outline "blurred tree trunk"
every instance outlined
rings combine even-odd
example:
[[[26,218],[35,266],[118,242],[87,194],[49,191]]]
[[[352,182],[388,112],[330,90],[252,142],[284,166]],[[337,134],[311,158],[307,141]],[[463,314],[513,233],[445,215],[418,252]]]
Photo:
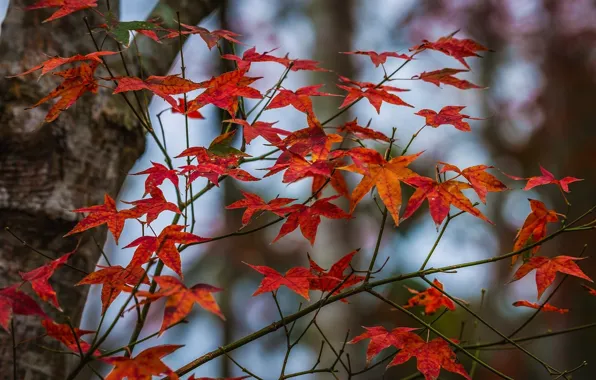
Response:
[[[48,107],[25,110],[53,89],[57,83],[47,78],[38,81],[33,75],[16,79],[5,79],[6,75],[20,73],[46,59],[48,55],[70,56],[78,53],[85,54],[95,51],[80,12],[46,24],[40,22],[49,16],[48,11],[22,11],[30,2],[16,0],[11,2],[0,36],[0,175],[0,226],[8,228],[32,246],[53,257],[58,257],[74,249],[77,238],[62,238],[75,224],[78,217],[69,210],[88,205],[101,204],[105,193],[116,196],[129,170],[144,150],[144,134],[140,125],[122,99],[101,88],[96,96],[85,95],[70,109],[49,125],[42,123]],[[35,339],[44,333],[37,318],[17,316],[14,321],[17,341],[29,340],[17,347],[18,379],[64,379],[74,356],[57,354],[40,348]],[[47,263],[46,259],[29,249],[3,230],[0,234],[0,288],[20,282],[19,271],[28,271]],[[61,268],[53,278],[52,284],[57,292],[64,316],[46,308],[50,314],[63,322],[66,315],[78,326],[89,288],[73,286],[83,275],[71,269]],[[93,239],[102,246],[106,238],[106,229],[97,229],[78,236],[82,241],[70,263],[88,272],[92,272],[101,254]],[[142,42],[140,46],[141,54],[147,58],[144,63],[150,74],[165,75],[177,54],[177,46],[152,46]],[[219,0],[183,1],[162,1],[173,10],[180,10],[185,23],[196,24],[217,7]],[[8,333],[0,330],[0,366],[3,380],[11,378],[13,365],[12,338]],[[89,10],[86,14],[91,25],[100,24],[99,15]],[[42,344],[55,349],[62,349],[48,340]],[[113,9],[118,9],[117,1],[111,1]]]

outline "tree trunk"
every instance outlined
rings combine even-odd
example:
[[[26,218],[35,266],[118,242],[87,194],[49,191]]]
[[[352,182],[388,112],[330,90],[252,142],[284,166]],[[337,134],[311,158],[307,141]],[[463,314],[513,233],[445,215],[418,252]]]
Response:
[[[78,239],[83,239],[69,263],[87,272],[93,271],[100,255],[96,242],[103,246],[106,236],[106,229],[94,229],[76,237],[62,238],[74,225],[79,217],[70,211],[79,207],[103,203],[104,193],[116,196],[129,170],[144,150],[144,134],[137,120],[120,97],[112,96],[108,89],[101,89],[97,95],[85,95],[71,108],[50,124],[42,123],[48,106],[25,110],[53,89],[57,83],[49,76],[38,81],[33,75],[9,80],[5,76],[22,72],[46,59],[48,55],[70,56],[78,53],[85,54],[95,51],[80,12],[46,24],[40,22],[50,14],[45,11],[22,11],[28,4],[23,0],[12,1],[3,25],[0,40],[0,227],[7,227],[30,245],[55,258],[75,249]],[[38,318],[15,316],[14,321],[17,341],[28,341],[17,346],[17,379],[63,379],[67,374],[74,356],[59,354],[43,349],[38,345],[64,350],[49,339],[34,339],[44,334]],[[47,259],[36,253],[3,230],[0,234],[0,288],[20,282],[19,271],[28,271],[47,263]],[[82,277],[81,273],[62,267],[50,281],[57,292],[60,304],[75,326],[79,324],[88,288],[74,286]],[[177,54],[177,44],[165,47],[140,43],[141,52],[147,59],[143,62],[153,75],[165,75]],[[180,10],[185,23],[196,24],[218,6],[218,0],[186,1],[163,1],[174,10]],[[0,379],[12,379],[13,357],[12,336],[0,330]],[[91,25],[99,25],[99,18],[95,12],[85,11]],[[51,316],[62,318],[56,311],[44,308]],[[112,1],[112,8],[117,9],[118,4]]]

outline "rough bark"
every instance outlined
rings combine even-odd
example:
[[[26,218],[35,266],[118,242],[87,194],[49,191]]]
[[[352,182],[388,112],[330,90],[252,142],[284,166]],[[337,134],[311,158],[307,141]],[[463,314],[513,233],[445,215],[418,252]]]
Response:
[[[102,246],[106,237],[105,229],[97,229],[73,238],[61,238],[80,218],[69,210],[87,205],[100,204],[105,193],[116,196],[129,170],[144,150],[144,135],[139,124],[120,97],[111,96],[105,88],[96,95],[86,95],[54,122],[47,124],[42,123],[48,107],[24,110],[54,88],[57,82],[48,77],[38,81],[32,76],[10,80],[4,76],[21,72],[45,59],[47,55],[67,56],[95,51],[79,13],[45,24],[40,24],[49,14],[43,11],[22,11],[28,3],[22,0],[11,2],[0,36],[0,228],[8,227],[31,245],[53,257],[58,257],[72,250],[80,237],[82,242],[70,263],[88,272],[92,271],[101,255],[92,237]],[[48,339],[34,339],[44,334],[37,318],[16,316],[14,322],[18,342],[28,340],[17,348],[18,379],[64,379],[73,360],[71,355],[61,355],[40,348],[38,344],[56,349],[62,349]],[[18,271],[28,271],[47,263],[47,259],[33,252],[3,230],[0,234],[0,288],[20,281]],[[82,274],[62,267],[52,279],[61,305],[74,324],[78,325],[87,294],[87,287],[74,287]],[[180,10],[185,23],[196,24],[218,6],[218,0],[188,1],[163,1],[174,10]],[[159,75],[166,73],[177,54],[177,49],[170,46],[163,48],[142,44],[141,48],[152,74]],[[13,357],[11,336],[0,330],[0,379],[12,379]],[[92,25],[97,24],[95,12],[86,12]],[[56,310],[46,309],[51,315],[57,316]]]

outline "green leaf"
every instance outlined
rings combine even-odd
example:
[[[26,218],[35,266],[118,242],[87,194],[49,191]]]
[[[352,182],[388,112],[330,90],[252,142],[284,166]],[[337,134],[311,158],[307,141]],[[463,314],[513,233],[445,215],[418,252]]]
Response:
[[[111,27],[110,33],[115,40],[120,43],[126,47],[128,47],[130,40],[130,32],[137,30],[155,30],[160,28],[159,26],[153,23],[144,21],[127,21],[123,22],[119,22]]]

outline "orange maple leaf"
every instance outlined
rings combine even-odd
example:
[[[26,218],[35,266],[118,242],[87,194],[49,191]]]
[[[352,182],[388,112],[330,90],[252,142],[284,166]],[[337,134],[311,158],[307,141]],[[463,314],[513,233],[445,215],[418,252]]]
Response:
[[[494,176],[486,172],[487,169],[493,168],[493,166],[481,165],[477,165],[461,170],[456,166],[442,162],[438,163],[444,165],[440,171],[441,174],[447,171],[453,171],[461,175],[469,181],[472,187],[479,197],[482,202],[486,204],[486,196],[488,192],[498,192],[507,190],[506,186]]]
[[[135,267],[142,265],[148,261],[154,252],[159,257],[166,266],[170,268],[182,278],[183,276],[181,266],[180,253],[176,247],[176,243],[181,244],[188,244],[209,241],[210,239],[201,237],[188,232],[183,232],[184,226],[180,225],[169,225],[163,229],[157,237],[151,236],[143,236],[138,238],[124,248],[137,247],[129,265]]]
[[[242,217],[242,224],[247,225],[254,214],[260,211],[269,211],[279,216],[284,216],[286,212],[283,207],[297,199],[289,198],[276,198],[266,203],[262,198],[255,194],[254,194],[240,190],[245,199],[239,200],[225,207],[227,209],[231,209],[246,208],[246,209]]]
[[[160,360],[164,357],[184,346],[180,345],[162,345],[149,348],[143,351],[134,358],[124,357],[110,357],[102,359],[106,362],[114,366],[111,372],[105,377],[105,380],[119,380],[123,379],[134,380],[148,380],[157,375],[169,375],[170,380],[177,380],[179,376]]]
[[[41,69],[40,77],[46,74],[56,68],[65,64],[74,62],[83,61],[94,61],[100,64],[102,61],[100,57],[105,56],[111,55],[118,54],[118,52],[108,51],[99,51],[84,55],[79,54],[69,57],[60,57],[58,56],[52,57],[38,65],[24,72],[6,77],[9,78],[16,77],[26,75]]]
[[[428,200],[430,213],[433,220],[438,227],[447,216],[452,205],[461,210],[479,218],[492,224],[494,224],[482,214],[462,192],[462,190],[473,188],[467,183],[451,179],[447,181],[439,183],[430,178],[418,176],[407,179],[407,183],[416,187],[416,190],[409,200],[403,215],[403,219],[410,217],[422,204],[424,200]]]
[[[60,7],[51,16],[43,21],[44,23],[50,21],[60,18],[77,11],[88,8],[93,8],[97,7],[97,0],[39,0],[34,4],[24,9],[29,10],[45,8],[53,8]]]
[[[97,265],[100,270],[91,273],[81,280],[75,285],[102,285],[101,297],[102,307],[102,314],[106,312],[111,303],[115,300],[122,291],[130,292],[138,283],[150,284],[143,268],[139,266],[135,267],[131,266],[124,268],[118,265],[106,267]]]
[[[60,309],[56,295],[56,293],[48,281],[56,269],[65,264],[69,257],[76,252],[73,251],[64,255],[57,259],[53,260],[49,263],[28,272],[19,272],[22,279],[30,283],[34,292],[44,301],[49,302],[59,309]]]
[[[169,75],[167,76],[151,76],[144,80],[136,77],[116,77],[118,84],[113,92],[114,94],[131,91],[148,90],[165,100],[174,108],[178,108],[178,104],[176,100],[172,95],[181,94],[205,87],[205,83],[196,83],[187,79],[182,78],[178,75]]]
[[[172,325],[184,319],[190,312],[194,304],[198,303],[202,308],[215,314],[223,320],[226,320],[215,300],[212,293],[221,291],[222,289],[206,284],[197,284],[188,289],[178,278],[170,276],[155,276],[154,279],[160,288],[157,292],[153,293],[146,291],[141,291],[137,292],[137,296],[147,298],[142,303],[166,297],[165,309],[162,324],[159,332],[159,336]]]
[[[424,72],[416,76],[413,76],[412,79],[417,79],[434,84],[439,88],[441,83],[448,85],[453,86],[460,89],[471,89],[475,88],[480,89],[486,88],[474,84],[468,81],[457,78],[453,75],[463,72],[468,72],[468,70],[457,69],[449,68],[438,70],[430,72]]]
[[[309,293],[310,279],[314,276],[308,268],[300,267],[295,267],[290,269],[283,275],[268,266],[258,266],[245,263],[253,269],[265,276],[264,277],[257,289],[253,294],[253,297],[263,293],[276,291],[282,285],[287,287],[294,292],[309,301]]]
[[[399,225],[399,212],[402,202],[401,189],[400,182],[417,175],[413,171],[407,168],[421,153],[412,155],[395,157],[388,161],[385,160],[381,154],[374,150],[366,148],[353,148],[348,153],[354,162],[354,164],[340,168],[340,169],[357,173],[363,175],[363,178],[353,191],[351,195],[350,204],[350,213],[353,212],[356,206],[371,189],[375,186],[382,201],[386,206],[396,225]]]
[[[513,306],[518,307],[527,307],[535,309],[540,309],[541,311],[550,312],[557,312],[561,314],[569,313],[569,309],[565,309],[556,307],[548,303],[543,304],[533,303],[526,300],[520,300],[522,301],[517,301],[513,303]]]
[[[115,202],[108,194],[104,194],[104,204],[81,208],[72,211],[74,212],[83,213],[90,213],[86,217],[79,221],[75,227],[64,236],[69,236],[73,234],[78,233],[106,223],[108,228],[112,234],[117,245],[121,233],[124,227],[125,220],[130,216],[126,212],[118,211]]]
[[[184,98],[178,98],[178,103],[176,107],[172,107],[172,113],[186,114],[186,116],[190,119],[204,119],[204,117],[198,110],[190,112],[186,112],[186,105]]]
[[[531,237],[533,242],[537,242],[541,240],[545,237],[547,232],[546,229],[547,223],[553,223],[558,221],[558,215],[562,215],[552,210],[548,210],[543,202],[537,200],[529,199],[531,209],[531,213],[527,217],[523,225],[517,234],[514,243],[513,250],[517,251],[523,248]],[[540,244],[532,248],[531,253],[533,254],[537,253],[540,248]],[[518,255],[512,257],[512,265],[516,262]]]
[[[95,331],[87,330],[83,330],[75,327],[71,328],[68,324],[59,324],[47,319],[46,319],[41,322],[46,331],[47,335],[57,340],[74,352],[79,353],[79,347],[84,354],[88,352],[92,345],[82,340],[81,337],[88,334],[95,333]],[[99,355],[100,351],[97,351],[93,354]]]
[[[459,113],[466,107],[464,106],[445,106],[438,112],[428,109],[423,109],[414,114],[425,118],[426,124],[434,128],[437,128],[442,125],[452,125],[457,129],[466,132],[471,131],[470,125],[467,122],[463,121],[464,118],[472,120],[484,120]]]
[[[537,299],[540,299],[545,290],[552,284],[555,279],[557,271],[559,272],[593,282],[579,267],[575,262],[586,258],[563,256],[559,256],[552,258],[543,257],[532,257],[517,270],[511,282],[516,281],[522,278],[532,271],[536,269],[536,282],[538,293]]]
[[[338,132],[350,133],[359,139],[369,139],[382,141],[386,142],[390,142],[390,138],[384,134],[371,128],[359,126],[356,119],[352,120],[354,121],[347,122],[338,128]]]
[[[582,284],[582,286],[590,295],[595,296],[596,296],[596,289],[594,289],[584,284]]]
[[[452,311],[455,310],[455,305],[452,300],[434,287],[430,287],[422,292],[406,287],[408,291],[415,295],[409,299],[407,304],[403,307],[409,308],[420,305],[425,307],[424,312],[427,316],[433,314],[443,306]],[[433,284],[442,290],[444,285],[437,279],[434,279]]]

